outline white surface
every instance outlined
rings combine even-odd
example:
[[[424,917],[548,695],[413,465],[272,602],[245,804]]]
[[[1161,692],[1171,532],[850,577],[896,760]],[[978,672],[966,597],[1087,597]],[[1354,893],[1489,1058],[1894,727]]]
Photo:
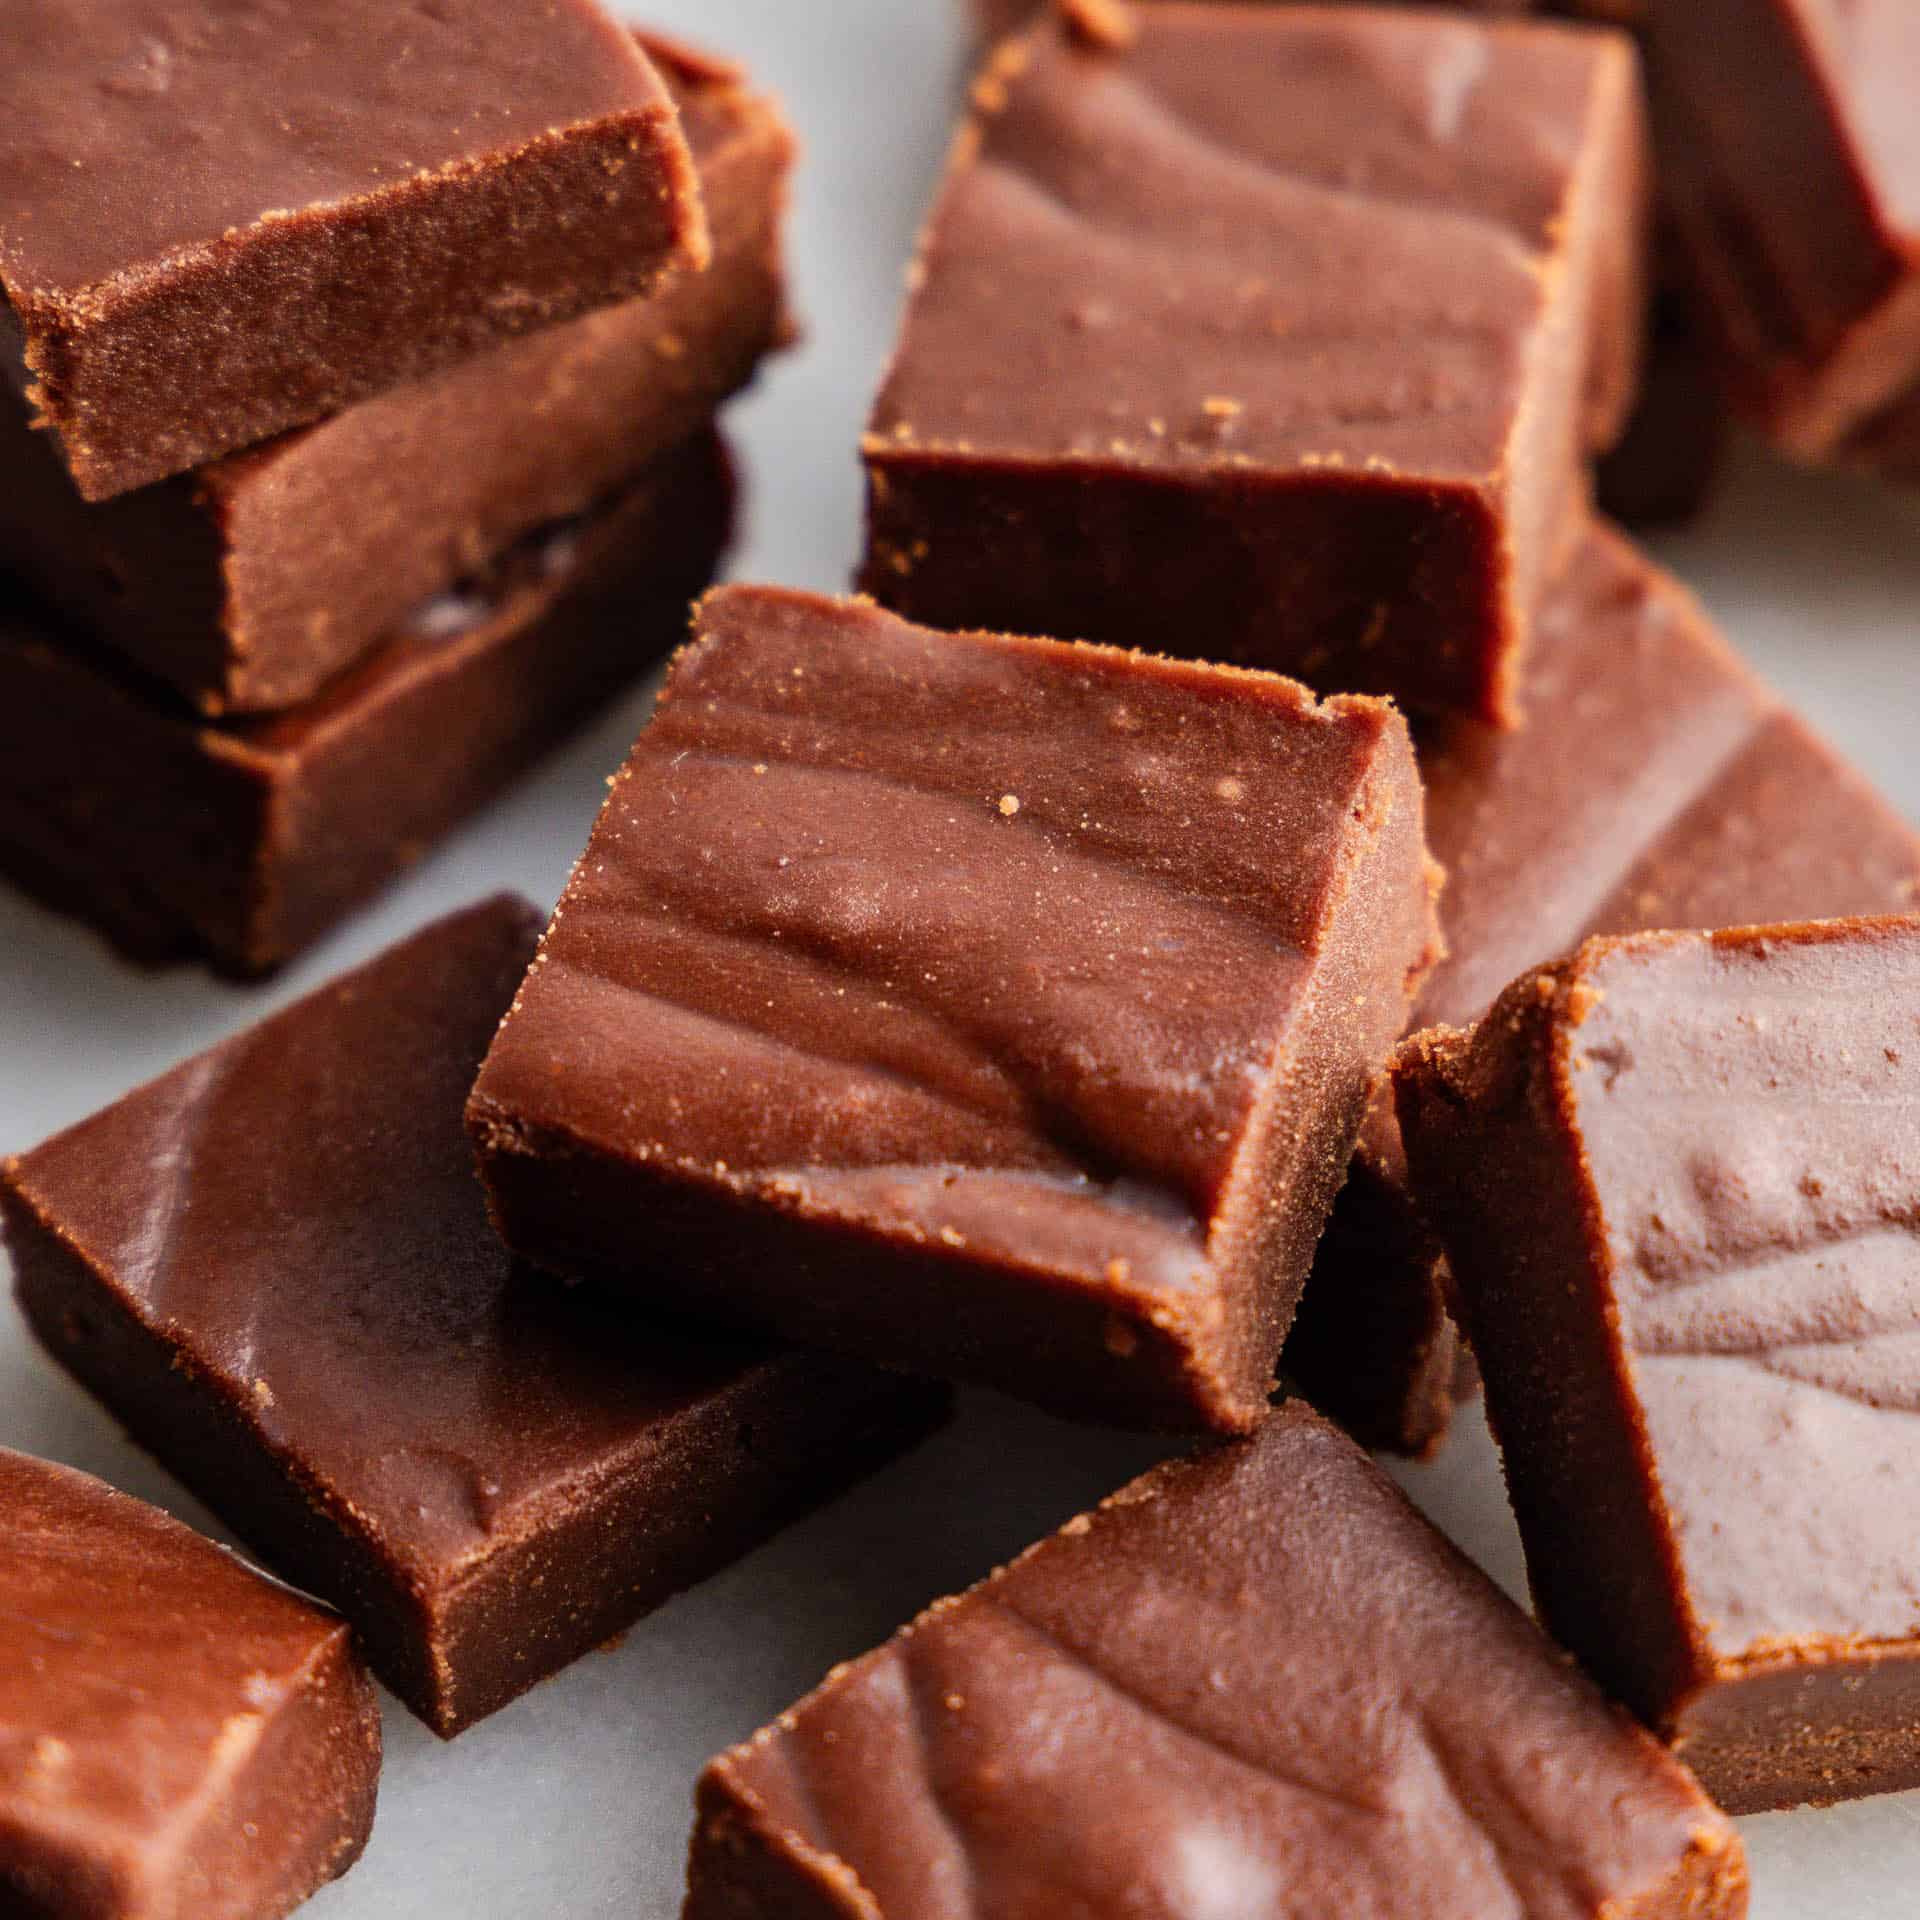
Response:
[[[307,1909],[318,1920],[579,1920],[677,1913],[691,1780],[708,1754],[767,1720],[840,1658],[869,1646],[930,1598],[960,1586],[1126,1478],[1156,1454],[1153,1443],[1073,1430],[1001,1404],[972,1400],[954,1431],[849,1499],[447,1747],[390,1704],[380,1822],[364,1863]],[[653,0],[647,17],[743,58],[785,97],[808,145],[793,241],[810,345],[779,366],[735,419],[752,478],[751,527],[735,575],[829,588],[844,586],[857,551],[859,494],[854,441],[893,334],[902,263],[945,142],[962,56],[947,0]],[[89,935],[0,893],[0,1150],[21,1149],[439,913],[505,884],[551,900],[645,708],[637,699],[440,852],[393,894],[269,990],[235,991],[186,972],[151,978],[118,967]],[[1920,816],[1920,507],[1748,460],[1710,523],[1667,547],[1754,658],[1913,813]],[[1920,1898],[1920,1795],[1744,1823],[1754,1856],[1757,1920],[1911,1920]],[[0,1305],[0,1441],[75,1463],[208,1525],[201,1513],[34,1352],[9,1305]],[[1437,1466],[1404,1477],[1453,1535],[1512,1586],[1519,1557],[1483,1428],[1469,1421]]]

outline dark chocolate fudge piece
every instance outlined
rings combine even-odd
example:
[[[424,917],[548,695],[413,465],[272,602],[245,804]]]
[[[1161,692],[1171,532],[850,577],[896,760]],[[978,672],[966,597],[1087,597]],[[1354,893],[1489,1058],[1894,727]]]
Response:
[[[517,1250],[562,1272],[606,1277],[674,1310],[1010,1390],[1058,1408],[1124,1423],[1243,1429],[1265,1411],[1276,1354],[1378,1067],[1434,951],[1418,782],[1404,723],[1384,702],[1350,696],[1321,704],[1280,678],[1042,640],[927,632],[863,603],[738,587],[710,595],[565,893],[531,975],[489,1056],[468,1111],[499,1226]]]
[[[1472,1033],[1440,1028],[1409,1041],[1396,1062],[1396,1093],[1416,1190],[1446,1243],[1528,1555],[1531,1582],[1548,1629],[1675,1746],[1725,1808],[1742,1812],[1920,1786],[1920,1559],[1912,1491],[1920,1465],[1920,918],[1906,917],[1591,940],[1570,960],[1520,978]]]
[[[1350,1440],[1292,1401],[1254,1437],[1150,1473],[962,1597],[940,1602],[878,1651],[846,1667],[755,1739],[712,1762],[700,1782],[685,1920],[999,1920],[1047,1914],[1138,1916],[1138,1920],[1253,1920],[1308,1914],[1350,1920],[1482,1920],[1495,1913],[1567,1920],[1708,1920],[1745,1914],[1746,1867],[1738,1836],[1680,1769],[1564,1661],[1531,1623],[1419,1515]]]
[[[648,291],[667,268],[703,263],[708,242],[692,160],[665,84],[633,40],[592,0],[337,1],[305,8],[242,0],[9,0],[0,13],[0,349],[85,496],[96,500],[160,479],[435,370],[499,342]]]
[[[679,276],[658,292],[539,332],[198,471],[94,505],[79,499],[47,435],[33,431],[25,403],[0,390],[0,562],[139,669],[179,690],[210,714],[295,705],[402,622],[415,606],[473,573],[541,524],[582,512],[698,431],[784,333],[780,230],[794,142],[774,106],[730,71],[653,39],[649,48],[673,90],[698,168],[714,243],[709,271]]]
[[[426,604],[380,648],[288,713],[208,726],[100,658],[35,604],[0,610],[0,868],[54,906],[96,923],[129,956],[152,964],[195,954],[241,978],[271,971],[310,944],[659,658],[684,633],[687,603],[710,579],[731,528],[732,487],[723,447],[709,433],[655,463],[641,482],[591,515],[532,536],[480,579]]]
[[[378,1703],[343,1620],[262,1576],[173,1518],[82,1473],[0,1448],[0,1913],[21,1920],[277,1920],[358,1859],[372,1824],[382,1749]]]
[[[529,906],[501,898],[431,927],[388,954],[0,1169],[0,1189],[23,1309],[50,1349],[159,1457],[278,1568],[340,1607],[358,1628],[380,1677],[443,1736],[490,1713],[920,1435],[945,1411],[945,1392],[848,1362],[666,1334],[514,1266],[490,1230],[460,1118],[471,1079],[533,953],[541,919]]]
[[[1908,0],[1662,0],[1650,9],[1662,128],[1662,177],[1733,392],[1749,415],[1785,450],[1809,458],[1847,452],[1850,440],[1871,445],[1879,417],[1920,399],[1920,123],[1913,106],[1920,79],[1920,11]]]
[[[1713,927],[1777,918],[1902,910],[1920,901],[1920,838],[1857,772],[1783,706],[1726,645],[1693,598],[1615,532],[1596,524],[1572,569],[1541,610],[1523,696],[1533,717],[1518,733],[1460,723],[1420,741],[1430,847],[1449,875],[1440,910],[1450,954],[1429,979],[1414,1024],[1470,1024],[1519,970],[1560,956],[1588,935],[1665,927]],[[1310,1279],[1283,1365],[1314,1401],[1375,1445],[1424,1452],[1444,1433],[1462,1376],[1462,1354],[1445,1306],[1445,1262],[1409,1193],[1389,1102],[1377,1099]]]
[[[903,337],[864,441],[872,498],[864,586],[903,614],[938,625],[1045,632],[1277,668],[1329,689],[1390,693],[1415,706],[1514,720],[1517,665],[1534,601],[1565,547],[1586,453],[1612,441],[1631,401],[1640,342],[1645,196],[1636,55],[1624,36],[1561,25],[1482,21],[1416,10],[1168,4],[1138,7],[1125,45],[1051,17],[992,57],[920,250]]]

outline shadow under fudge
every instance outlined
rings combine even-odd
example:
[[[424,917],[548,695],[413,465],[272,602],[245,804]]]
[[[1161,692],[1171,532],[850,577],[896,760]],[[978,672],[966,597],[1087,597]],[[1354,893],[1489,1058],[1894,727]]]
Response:
[[[465,588],[433,599],[384,644],[292,711],[208,725],[166,692],[134,681],[35,604],[15,600],[0,617],[0,869],[49,906],[95,924],[126,956],[148,965],[201,956],[219,972],[246,979],[276,970],[419,858],[429,846],[649,669],[684,632],[688,603],[712,578],[733,527],[734,484],[724,444],[709,431],[659,461],[636,483],[579,521],[539,531]]]
[[[395,7],[386,0],[332,0],[324,8],[222,8],[217,32],[160,8],[103,8],[83,0],[8,0],[0,20],[0,367],[26,395],[82,494],[95,501],[162,479],[601,306],[648,293],[669,268],[704,266],[709,242],[692,159],[668,90],[635,40],[592,0],[470,0],[456,8]]]
[[[1920,835],[1742,663],[1687,592],[1616,532],[1597,524],[1539,613],[1523,693],[1530,724],[1511,733],[1460,722],[1419,736],[1430,848],[1449,876],[1439,906],[1450,955],[1433,973],[1416,1007],[1414,1027],[1472,1022],[1517,972],[1567,951],[1591,934],[1899,910],[1920,901]],[[1320,1249],[1281,1366],[1315,1402],[1373,1445],[1420,1454],[1438,1444],[1471,1371],[1448,1312],[1445,1258],[1410,1192],[1390,1101],[1380,1092]]]
[[[1396,1060],[1396,1089],[1417,1195],[1444,1239],[1487,1391],[1537,1601],[1550,1631],[1666,1738],[1730,1811],[1747,1812],[1920,1786],[1920,1551],[1911,1522],[1920,1423],[1920,919],[1909,917],[1590,941],[1570,960],[1516,981],[1473,1033],[1441,1029],[1409,1041]]]
[[[373,1822],[383,1746],[378,1700],[343,1619],[270,1580],[170,1516],[73,1469],[0,1448],[0,1910],[17,1920],[195,1915],[195,1920],[272,1920],[350,1868],[361,1855]]]
[[[534,950],[540,915],[505,897],[455,915],[0,1169],[0,1195],[23,1313],[46,1347],[159,1459],[276,1568],[337,1605],[356,1626],[378,1675],[443,1737],[468,1727],[918,1439],[947,1414],[946,1390],[842,1360],[679,1334],[515,1266],[490,1229],[460,1117],[473,1076]]]
[[[901,341],[862,442],[871,495],[863,588],[904,615],[937,626],[1043,633],[1272,667],[1326,689],[1390,693],[1409,706],[1514,723],[1530,613],[1576,529],[1585,457],[1617,439],[1633,397],[1641,348],[1648,196],[1636,56],[1624,35],[1406,9],[1141,6],[1131,45],[1090,46],[1053,15],[995,52],[922,241]]]
[[[963,1596],[939,1602],[877,1652],[840,1668],[778,1721],[708,1766],[697,1791],[686,1920],[963,1920],[977,1914],[1422,1916],[1424,1920],[1520,1912],[1579,1920],[1737,1920],[1746,1913],[1746,1867],[1738,1835],[1679,1767],[1567,1663],[1529,1620],[1417,1513],[1351,1441],[1293,1401],[1252,1437],[1151,1472]]]
[[[660,292],[553,327],[347,409],[324,422],[108,502],[84,502],[25,403],[0,390],[0,564],[139,671],[176,689],[208,714],[282,709],[304,700],[428,601],[545,524],[587,512],[708,425],[715,408],[750,379],[761,356],[788,337],[780,242],[794,142],[776,107],[732,70],[649,36],[641,36],[678,104],[714,237],[712,266],[674,279]]]
[[[695,1316],[1006,1389],[1057,1409],[1126,1424],[1244,1429],[1265,1413],[1274,1360],[1376,1071],[1436,950],[1419,790],[1404,722],[1384,702],[1312,697],[1279,677],[1041,640],[928,632],[859,602],[735,587],[710,595],[571,878],[533,969],[478,1078],[469,1115],[497,1223],[524,1256]]]

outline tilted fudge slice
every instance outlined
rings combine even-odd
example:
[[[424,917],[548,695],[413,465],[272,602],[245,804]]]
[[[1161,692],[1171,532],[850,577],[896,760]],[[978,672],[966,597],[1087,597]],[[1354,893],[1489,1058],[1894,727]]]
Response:
[[[1012,1920],[1033,1914],[1126,1914],[1144,1920],[1481,1920],[1493,1912],[1556,1920],[1733,1920],[1746,1912],[1744,1855],[1734,1830],[1678,1766],[1576,1673],[1514,1605],[1422,1519],[1353,1442],[1293,1401],[1253,1437],[1153,1471],[965,1595],[938,1603],[876,1653],[836,1670],[813,1695],[707,1769],[699,1785],[685,1920]]]
[[[1920,1562],[1911,1494],[1920,1458],[1920,918],[1905,917],[1605,939],[1514,983],[1473,1033],[1442,1029],[1411,1040],[1396,1062],[1396,1091],[1417,1192],[1448,1248],[1546,1625],[1671,1742],[1725,1807],[1741,1812],[1920,1786]]]
[[[559,1271],[606,1277],[661,1307],[1015,1391],[1055,1407],[1130,1423],[1244,1429],[1264,1410],[1278,1349],[1377,1070],[1435,949],[1419,790],[1404,722],[1384,702],[1312,697],[1277,677],[1037,639],[931,633],[860,602],[737,587],[709,595],[651,722],[619,776],[468,1109],[497,1221],[515,1249]]]
[[[356,1862],[371,1831],[382,1751],[378,1701],[343,1620],[264,1577],[172,1517],[74,1470],[0,1448],[0,1912],[37,1920],[277,1920]]]

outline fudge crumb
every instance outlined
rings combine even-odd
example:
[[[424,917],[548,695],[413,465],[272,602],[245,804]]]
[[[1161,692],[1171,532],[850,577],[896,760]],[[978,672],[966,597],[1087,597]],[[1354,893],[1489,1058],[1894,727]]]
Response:
[[[1060,11],[1069,33],[1084,44],[1102,51],[1124,51],[1135,43],[1140,29],[1131,9],[1120,0],[1060,0]]]
[[[1021,808],[1021,803],[1018,797],[1010,792],[1002,796],[998,803],[998,809],[1003,816],[1010,818],[1018,814]]]

